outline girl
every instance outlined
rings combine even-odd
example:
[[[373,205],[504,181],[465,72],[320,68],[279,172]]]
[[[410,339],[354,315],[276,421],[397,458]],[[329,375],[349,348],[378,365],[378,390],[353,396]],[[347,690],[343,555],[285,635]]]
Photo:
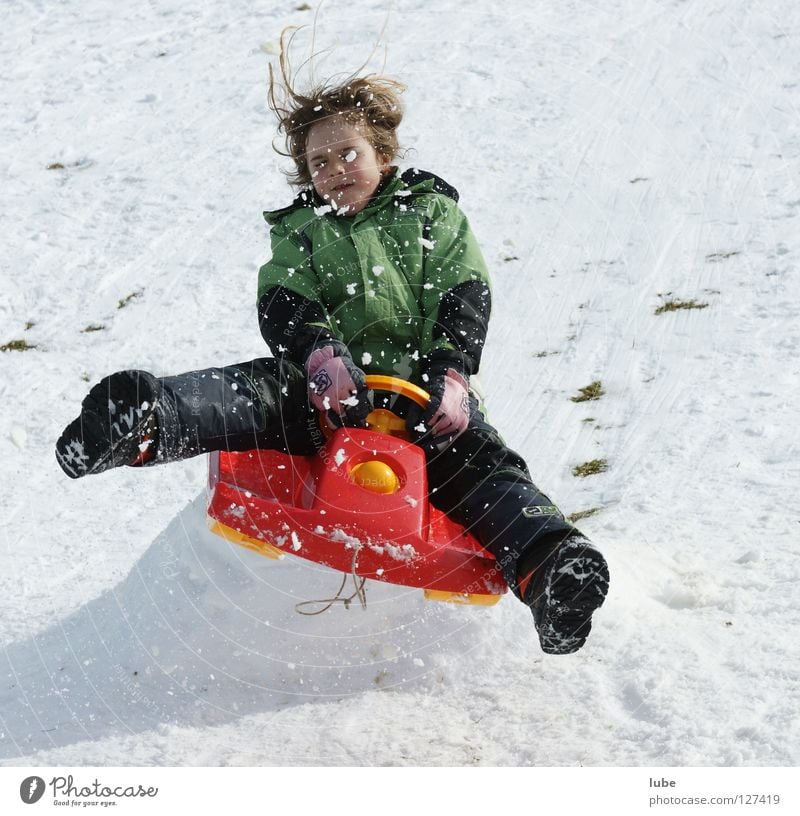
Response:
[[[490,291],[486,266],[453,187],[431,173],[399,169],[392,163],[399,151],[396,133],[402,117],[399,83],[377,76],[354,79],[336,87],[322,86],[304,96],[293,89],[282,59],[284,97],[278,101],[274,76],[270,77],[270,105],[277,115],[295,171],[291,181],[304,189],[287,208],[263,213],[271,228],[272,257],[259,272],[257,308],[260,329],[273,357],[161,378],[136,370],[116,372],[93,387],[83,402],[81,413],[65,430],[55,447],[59,465],[73,479],[117,466],[168,462],[214,450],[278,449],[293,454],[310,455],[323,444],[315,410],[323,411],[332,425],[362,426],[376,399],[365,385],[365,373],[393,373],[420,385],[432,395],[427,409],[405,408],[407,425],[425,452],[432,503],[469,529],[495,558],[514,594],[531,609],[542,649],[549,654],[570,654],[585,644],[593,613],[605,600],[610,575],[604,558],[533,483],[523,460],[485,419],[469,382],[479,369],[490,311]]]

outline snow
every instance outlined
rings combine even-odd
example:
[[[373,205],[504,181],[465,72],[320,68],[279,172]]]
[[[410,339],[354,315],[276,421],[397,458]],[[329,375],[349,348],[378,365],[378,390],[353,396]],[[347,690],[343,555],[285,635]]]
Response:
[[[334,528],[330,534],[331,541],[344,543],[346,548],[357,550],[363,546],[362,542],[356,537],[349,534],[339,528]]]
[[[204,517],[206,464],[203,459],[69,480],[56,465],[52,445],[92,383],[111,371],[137,366],[161,375],[250,359],[264,353],[254,311],[255,277],[270,245],[261,211],[289,204],[283,161],[268,150],[275,128],[265,105],[266,40],[314,15],[260,0],[211,0],[202,7],[70,0],[47,7],[9,1],[0,13],[8,45],[0,58],[3,100],[0,344],[23,338],[36,349],[0,352],[0,515],[3,520],[0,580],[0,762],[9,765],[748,765],[796,766],[800,761],[797,512],[800,345],[797,63],[800,11],[788,0],[760,4],[611,0],[602,4],[512,1],[501,6],[408,0],[389,18],[387,66],[409,85],[400,137],[416,163],[454,184],[493,273],[493,317],[481,372],[491,420],[528,462],[538,485],[567,513],[596,510],[578,525],[609,557],[613,586],[585,649],[564,659],[541,654],[528,610],[510,597],[491,609],[429,603],[417,592],[372,581],[366,611],[336,606],[319,617],[298,616],[294,604],[334,593],[340,576],[296,557],[274,562],[208,533]],[[385,18],[362,0],[333,0],[320,11],[317,49],[339,45],[323,72],[350,71],[368,55]],[[571,469],[594,458],[607,460],[607,471],[577,479]],[[599,379],[606,394],[577,404],[569,397]],[[708,304],[702,309],[654,313],[671,299]]]
[[[27,439],[27,433],[23,427],[15,426],[10,429],[10,438],[13,443],[18,449],[22,450],[26,447]]]

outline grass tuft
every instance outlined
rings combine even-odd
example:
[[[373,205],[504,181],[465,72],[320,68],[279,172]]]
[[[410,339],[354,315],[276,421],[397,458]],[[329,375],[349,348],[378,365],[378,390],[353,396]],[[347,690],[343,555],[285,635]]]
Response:
[[[597,506],[581,511],[577,512],[567,516],[567,520],[572,524],[595,515],[604,508]]]
[[[83,158],[76,161],[66,164],[57,161],[45,166],[47,170],[65,170],[70,168],[79,169],[84,169],[93,165],[93,161],[86,158]]]
[[[705,260],[708,262],[716,262],[724,260],[741,254],[741,251],[730,251],[726,252],[721,252],[711,253],[705,256]]]
[[[700,303],[693,299],[688,301],[682,300],[670,300],[658,307],[655,311],[655,315],[659,315],[667,312],[671,312],[680,310],[703,309],[708,307],[709,303]]]
[[[577,466],[572,469],[572,475],[579,478],[583,478],[604,472],[608,470],[608,464],[606,459],[594,459]]]
[[[0,352],[17,351],[24,351],[36,349],[37,345],[28,344],[26,340],[22,339],[22,340],[16,339],[18,340],[12,340],[0,346]]]
[[[120,309],[124,308],[133,300],[139,298],[143,295],[143,290],[136,290],[125,297],[119,300],[117,308]]]
[[[600,381],[594,381],[589,385],[579,389],[579,395],[571,397],[570,400],[576,403],[601,399],[599,398],[605,394]]]

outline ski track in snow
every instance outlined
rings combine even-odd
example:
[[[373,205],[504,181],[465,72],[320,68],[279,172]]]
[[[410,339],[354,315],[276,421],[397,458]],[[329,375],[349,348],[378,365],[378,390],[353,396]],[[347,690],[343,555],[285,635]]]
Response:
[[[6,137],[0,149],[2,189],[0,344],[24,337],[36,350],[0,353],[0,455],[3,477],[0,594],[0,762],[7,765],[795,765],[800,762],[798,626],[798,449],[800,354],[797,216],[800,210],[798,114],[800,14],[793,3],[614,2],[508,3],[492,12],[479,3],[397,3],[389,20],[387,69],[408,83],[404,165],[431,169],[456,186],[494,275],[494,313],[481,373],[491,419],[528,462],[536,482],[566,513],[600,508],[579,525],[609,557],[613,587],[585,650],[568,658],[541,654],[528,611],[510,598],[488,611],[431,604],[403,588],[369,584],[367,610],[338,608],[313,619],[296,615],[294,604],[335,591],[337,575],[296,558],[273,563],[208,534],[203,517],[204,460],[69,481],[54,463],[53,443],[93,381],[114,370],[139,366],[163,375],[262,355],[253,306],[256,271],[269,249],[260,210],[285,204],[291,197],[269,145],[275,131],[265,104],[266,52],[285,24],[310,23],[313,12],[281,11],[266,1],[121,7],[91,0],[59,4],[5,2],[0,14],[7,42],[0,70]],[[321,10],[317,47],[340,43],[323,72],[350,71],[366,57],[385,17],[366,3],[332,1]],[[701,310],[653,314],[670,297],[709,304]],[[571,468],[596,457],[608,460],[607,472],[575,479]],[[574,403],[569,398],[597,379],[606,393],[597,401]]]

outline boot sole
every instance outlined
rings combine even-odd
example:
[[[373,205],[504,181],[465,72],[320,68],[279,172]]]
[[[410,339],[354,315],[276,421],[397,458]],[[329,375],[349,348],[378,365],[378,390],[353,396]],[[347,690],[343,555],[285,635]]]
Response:
[[[157,393],[151,377],[144,372],[136,372],[136,378],[128,372],[118,372],[103,379],[93,387],[83,402],[81,414],[66,428],[56,446],[56,459],[66,474],[74,479],[101,472],[115,466],[130,464],[141,456],[138,444],[130,449],[154,413],[157,403]],[[112,438],[106,450],[93,456],[90,465],[83,462],[89,459],[84,442],[84,423],[97,422],[109,429],[103,436]],[[110,416],[116,416],[115,421],[110,421]]]
[[[601,554],[590,546],[582,548],[573,545],[558,554],[545,581],[545,596],[540,620],[537,624],[541,648],[547,654],[570,654],[579,650],[584,644],[591,630],[591,616],[605,601],[609,584],[609,570],[605,560]]]

